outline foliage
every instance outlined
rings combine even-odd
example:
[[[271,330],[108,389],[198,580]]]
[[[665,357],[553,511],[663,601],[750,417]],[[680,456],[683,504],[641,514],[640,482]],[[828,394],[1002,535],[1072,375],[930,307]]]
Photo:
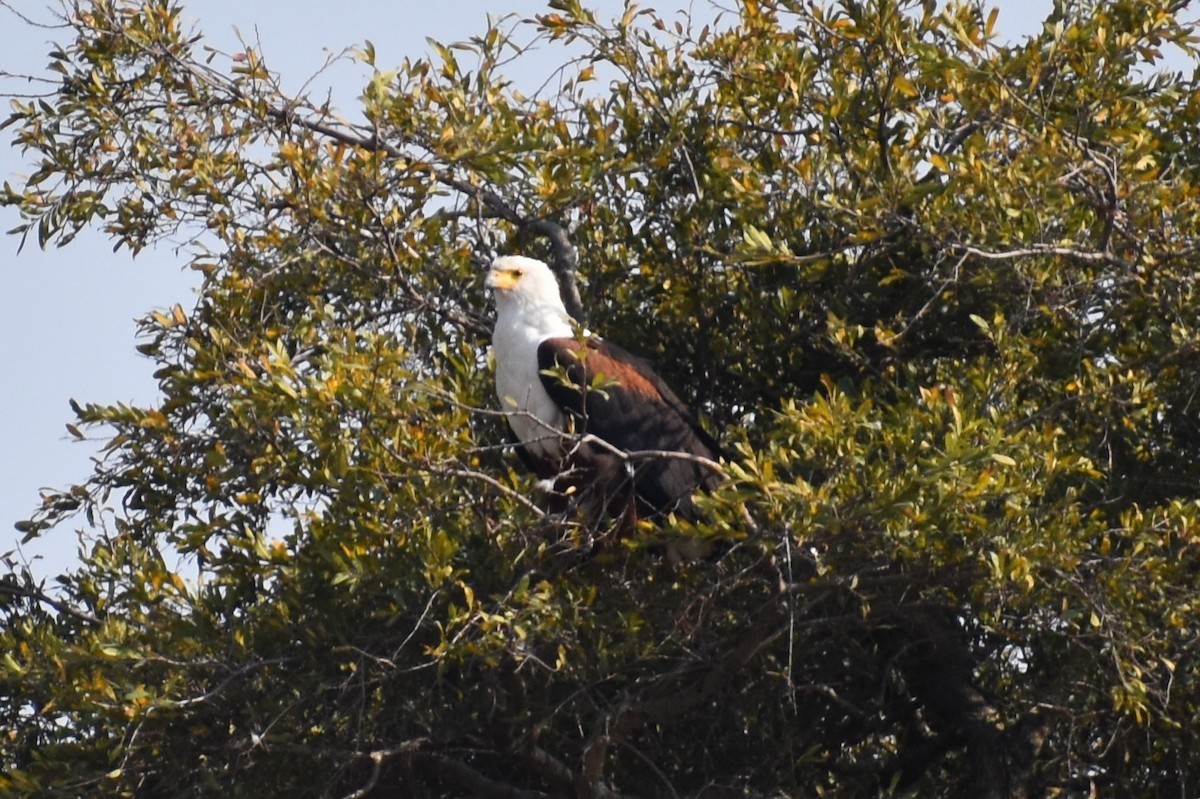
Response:
[[[1163,50],[1197,54],[1180,2],[1060,3],[1037,36],[1013,45],[995,40],[995,11],[929,2],[746,0],[708,26],[631,7],[610,23],[570,0],[529,22],[499,21],[477,37],[385,72],[368,44],[357,55],[372,71],[355,124],[307,97],[286,97],[260,53],[210,51],[169,0],[97,0],[64,9],[71,37],[51,54],[54,89],[40,100],[16,99],[6,125],[38,171],[2,195],[27,220],[16,233],[53,246],[94,225],[133,253],[168,238],[186,240],[204,283],[195,305],[146,315],[139,350],[157,364],[162,397],[155,407],[79,404],[72,432],[105,443],[93,475],[44,502],[21,528],[31,537],[83,530],[82,563],[51,586],[8,558],[0,583],[0,788],[8,795],[242,796],[1178,796],[1200,781],[1193,729],[1199,703],[1200,307],[1194,263],[1200,239],[1200,96],[1194,78],[1162,71]],[[594,519],[550,516],[512,455],[492,395],[481,266],[496,248],[562,260],[569,229],[590,326],[657,360],[660,372],[723,434],[729,479],[703,502],[706,523],[644,529],[644,537],[586,557]],[[503,77],[532,41],[564,63],[546,90],[526,97]],[[720,555],[674,566],[649,546],[678,535],[714,539]]]

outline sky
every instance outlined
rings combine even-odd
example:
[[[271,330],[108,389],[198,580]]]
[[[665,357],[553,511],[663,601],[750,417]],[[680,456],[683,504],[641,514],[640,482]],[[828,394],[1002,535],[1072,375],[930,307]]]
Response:
[[[64,488],[89,476],[99,444],[73,441],[64,426],[74,420],[68,401],[154,405],[159,400],[151,362],[136,353],[136,319],[150,311],[194,304],[197,279],[180,268],[187,256],[161,244],[132,258],[127,251],[113,254],[111,240],[87,231],[63,249],[40,250],[32,238],[18,254],[19,238],[0,236],[0,452],[0,555],[16,550],[38,576],[51,577],[71,567],[78,547],[73,527],[59,528],[24,546],[12,524],[32,514],[42,488]],[[383,70],[429,52],[426,37],[450,43],[485,31],[487,14],[528,16],[548,10],[544,0],[448,0],[439,3],[306,0],[183,0],[184,14],[204,34],[208,44],[230,53],[240,50],[236,30],[247,41],[257,40],[269,66],[283,76],[285,89],[295,90],[323,67],[329,55],[369,39],[375,45],[377,65]],[[30,28],[16,14],[51,23],[57,0],[0,0],[0,73],[42,76],[52,42],[64,36],[61,30]],[[1038,29],[1051,0],[1003,0],[997,26],[1003,36],[1018,39]],[[337,106],[350,111],[366,77],[363,65],[345,63],[317,78],[313,97],[330,90]],[[33,169],[0,131],[0,179],[14,183]],[[624,7],[619,0],[583,0],[604,19],[619,17]],[[693,5],[683,0],[644,1],[664,15]],[[37,89],[10,77],[0,77],[0,94]],[[15,209],[0,208],[0,231],[8,231],[21,221]],[[695,14],[714,14],[707,0],[695,0]],[[562,56],[549,55],[543,67],[548,73]],[[533,71],[539,67],[536,56],[528,62]]]

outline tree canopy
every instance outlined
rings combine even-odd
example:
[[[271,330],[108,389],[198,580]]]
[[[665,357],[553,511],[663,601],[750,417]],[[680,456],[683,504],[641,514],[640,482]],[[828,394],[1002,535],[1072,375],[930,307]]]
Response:
[[[21,529],[28,537],[82,535],[81,563],[63,575],[40,575],[6,555],[0,580],[0,792],[17,796],[430,796],[525,797],[703,796],[1188,797],[1200,782],[1195,726],[1200,700],[1200,326],[1200,96],[1195,77],[1166,70],[1164,52],[1195,60],[1197,33],[1183,2],[1058,2],[1038,34],[1013,44],[995,37],[997,12],[972,3],[745,0],[706,24],[629,5],[616,20],[563,0],[532,20],[500,19],[474,37],[396,66],[377,64],[369,42],[355,52],[372,72],[356,110],[286,93],[258,50],[213,51],[172,0],[67,0],[64,38],[48,56],[53,89],[40,99],[15,99],[4,127],[37,170],[1,197],[24,214],[17,236],[58,247],[91,226],[131,253],[170,239],[203,281],[195,302],[145,315],[138,350],[155,363],[161,395],[150,408],[77,401],[71,433],[104,444],[92,475],[43,499]],[[550,513],[515,457],[492,388],[483,266],[498,251],[543,257],[580,296],[589,327],[646,356],[718,434],[729,455],[722,487],[701,499],[705,521],[657,523],[589,558],[606,520]],[[520,91],[504,75],[535,44],[562,65],[538,91]],[[673,565],[658,546],[678,536],[713,540],[712,558]]]

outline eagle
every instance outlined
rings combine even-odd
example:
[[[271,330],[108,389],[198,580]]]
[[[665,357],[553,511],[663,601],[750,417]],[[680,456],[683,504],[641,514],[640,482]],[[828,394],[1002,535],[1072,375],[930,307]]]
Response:
[[[524,256],[505,256],[494,259],[485,281],[494,296],[497,313],[492,339],[497,393],[525,464],[553,486],[557,496],[598,503],[603,512],[617,518],[660,517],[673,513],[696,522],[699,518],[693,497],[697,490],[712,490],[720,480],[718,443],[645,360],[604,339],[581,330],[565,309],[557,279],[546,263]]]

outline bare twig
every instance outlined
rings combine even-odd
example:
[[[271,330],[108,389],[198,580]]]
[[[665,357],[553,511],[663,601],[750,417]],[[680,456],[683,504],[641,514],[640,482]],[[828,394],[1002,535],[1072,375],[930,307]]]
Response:
[[[722,687],[770,641],[780,633],[774,630],[781,618],[779,603],[773,599],[760,610],[752,627],[728,655],[705,673],[702,678],[677,692],[660,698],[635,701],[632,696],[618,709],[603,716],[595,726],[582,755],[582,765],[578,781],[579,795],[588,799],[606,799],[614,795],[603,779],[609,744],[624,739],[635,730],[647,724],[669,721],[694,708]]]
[[[903,339],[925,315],[929,312],[936,302],[950,286],[957,284],[961,267],[967,258],[969,254],[964,252],[955,265],[952,275],[944,280],[912,318],[908,322],[905,328],[890,338],[886,343],[891,344],[896,343]]]
[[[8,0],[0,0],[0,7],[11,13],[18,18],[25,24],[31,27],[49,30],[55,30],[67,28],[71,25],[65,18],[60,17],[60,22],[56,24],[38,22],[26,15],[16,10]]]
[[[445,466],[414,462],[407,458],[388,442],[373,433],[368,431],[377,444],[399,463],[416,471],[440,477],[454,477],[480,481],[494,488],[523,505],[540,518],[545,518],[547,514],[525,495],[502,483],[492,476],[479,471],[455,466]]]
[[[6,581],[0,581],[0,594],[10,596],[32,599],[51,608],[57,612],[88,623],[98,625],[103,622],[100,618],[85,611],[79,610],[63,602],[52,597],[40,590],[29,587],[22,587]]]
[[[579,437],[577,446],[592,444],[601,448],[623,461],[632,462],[647,460],[676,460],[689,462],[703,467],[722,477],[726,477],[727,473],[720,463],[705,457],[685,452],[669,450],[641,450],[625,451],[603,439],[592,434],[586,434]]]
[[[1001,251],[984,250],[973,246],[951,243],[950,247],[957,251],[983,260],[998,261],[1014,260],[1020,258],[1046,255],[1065,258],[1086,263],[1118,265],[1127,268],[1131,266],[1126,261],[1109,252],[1076,249],[1072,246],[1035,244],[1028,247]]]
[[[236,679],[258,670],[271,666],[292,661],[294,657],[286,656],[256,661],[246,664],[234,670],[223,680],[213,688],[201,695],[181,700],[169,700],[169,706],[179,708],[188,707],[206,702],[214,698]]]
[[[361,799],[369,794],[377,785],[380,777],[382,765],[385,761],[393,757],[410,755],[415,752],[425,743],[423,740],[406,741],[394,747],[360,754],[369,759],[372,764],[371,771],[364,785],[344,797],[344,799]]]
[[[565,304],[569,313],[580,322],[584,322],[582,305],[577,284],[577,255],[565,227],[553,221],[520,213],[514,205],[495,192],[455,176],[448,168],[433,171],[434,179],[439,183],[473,199],[492,216],[505,220],[522,229],[543,237],[550,242],[553,254],[551,265],[558,277]],[[298,112],[304,105],[300,99],[281,106],[265,105],[266,117],[288,125],[295,125],[344,145],[383,153],[396,160],[406,160],[410,153],[384,139],[377,128],[370,129],[345,123],[337,125],[329,124],[320,118],[310,118]],[[171,55],[175,63],[198,80],[227,93],[235,102],[248,99],[236,84],[215,72]]]
[[[550,266],[557,276],[564,304],[569,315],[582,325],[586,323],[584,310],[578,289],[577,272],[578,257],[576,249],[569,239],[568,232],[563,226],[545,219],[538,219],[521,222],[529,231],[545,237],[550,243],[553,255]]]

